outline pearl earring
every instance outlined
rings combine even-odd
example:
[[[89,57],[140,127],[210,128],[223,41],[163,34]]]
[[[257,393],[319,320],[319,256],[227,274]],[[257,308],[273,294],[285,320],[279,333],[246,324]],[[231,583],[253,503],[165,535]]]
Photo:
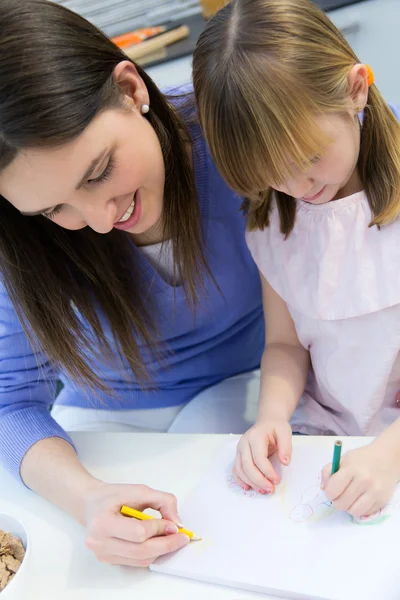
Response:
[[[147,114],[149,112],[150,108],[148,104],[143,104],[141,107],[141,113],[143,114]]]

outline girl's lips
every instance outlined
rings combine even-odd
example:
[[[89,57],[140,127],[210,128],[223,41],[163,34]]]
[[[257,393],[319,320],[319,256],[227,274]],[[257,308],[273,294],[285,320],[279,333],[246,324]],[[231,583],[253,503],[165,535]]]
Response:
[[[139,221],[141,217],[141,201],[140,192],[141,191],[137,190],[133,198],[134,202],[134,208],[130,217],[126,221],[120,222],[116,222],[113,227],[120,230],[128,230],[135,226]],[[119,218],[122,218],[126,212],[125,213]]]
[[[316,200],[321,196],[324,191],[326,187],[326,184],[318,193],[313,196],[306,197],[302,197],[303,200],[306,201],[311,202]]]

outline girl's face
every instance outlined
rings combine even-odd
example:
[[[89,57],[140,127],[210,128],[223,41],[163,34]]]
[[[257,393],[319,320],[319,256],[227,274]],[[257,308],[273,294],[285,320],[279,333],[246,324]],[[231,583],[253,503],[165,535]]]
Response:
[[[312,159],[312,166],[305,171],[296,168],[291,178],[287,179],[282,185],[275,188],[279,191],[313,204],[323,204],[335,199],[353,194],[361,189],[357,171],[357,164],[360,148],[360,125],[357,117],[353,118],[347,115],[340,115],[334,114],[318,119],[318,125],[333,142],[317,156]]]
[[[165,172],[163,158],[158,137],[149,122],[141,113],[142,104],[149,104],[147,89],[131,63],[127,61],[116,66],[115,77],[120,84],[122,78],[123,89],[131,91],[126,96],[126,108],[106,110],[98,115],[76,139],[58,148],[28,149],[19,153],[13,162],[0,173],[0,192],[14,207],[27,216],[42,215],[67,229],[76,230],[89,226],[96,232],[106,234],[114,228],[123,229],[137,237],[159,225],[162,214]]]

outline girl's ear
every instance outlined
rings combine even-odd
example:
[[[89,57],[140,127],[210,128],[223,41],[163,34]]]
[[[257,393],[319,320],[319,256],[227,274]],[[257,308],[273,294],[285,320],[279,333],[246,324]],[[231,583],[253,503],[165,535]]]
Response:
[[[356,64],[351,69],[348,76],[348,86],[350,98],[354,107],[355,114],[357,114],[363,110],[367,103],[368,99],[369,81],[368,82],[369,74],[367,66],[363,64]]]

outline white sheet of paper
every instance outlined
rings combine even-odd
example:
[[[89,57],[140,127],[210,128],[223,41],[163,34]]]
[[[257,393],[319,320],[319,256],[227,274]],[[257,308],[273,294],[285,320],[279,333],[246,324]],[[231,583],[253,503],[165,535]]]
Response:
[[[202,541],[191,543],[181,551],[160,559],[150,568],[155,571],[292,599],[339,600],[400,600],[400,491],[398,487],[389,505],[371,518],[356,522],[346,513],[335,510],[319,487],[321,468],[332,459],[333,445],[332,439],[322,438],[318,446],[305,438],[294,449],[290,467],[280,469],[282,482],[273,495],[267,496],[251,491],[246,493],[234,483],[231,473],[238,439],[230,440],[208,475],[191,496],[180,512],[186,527],[203,537]],[[355,446],[343,439],[343,452],[350,450]]]

